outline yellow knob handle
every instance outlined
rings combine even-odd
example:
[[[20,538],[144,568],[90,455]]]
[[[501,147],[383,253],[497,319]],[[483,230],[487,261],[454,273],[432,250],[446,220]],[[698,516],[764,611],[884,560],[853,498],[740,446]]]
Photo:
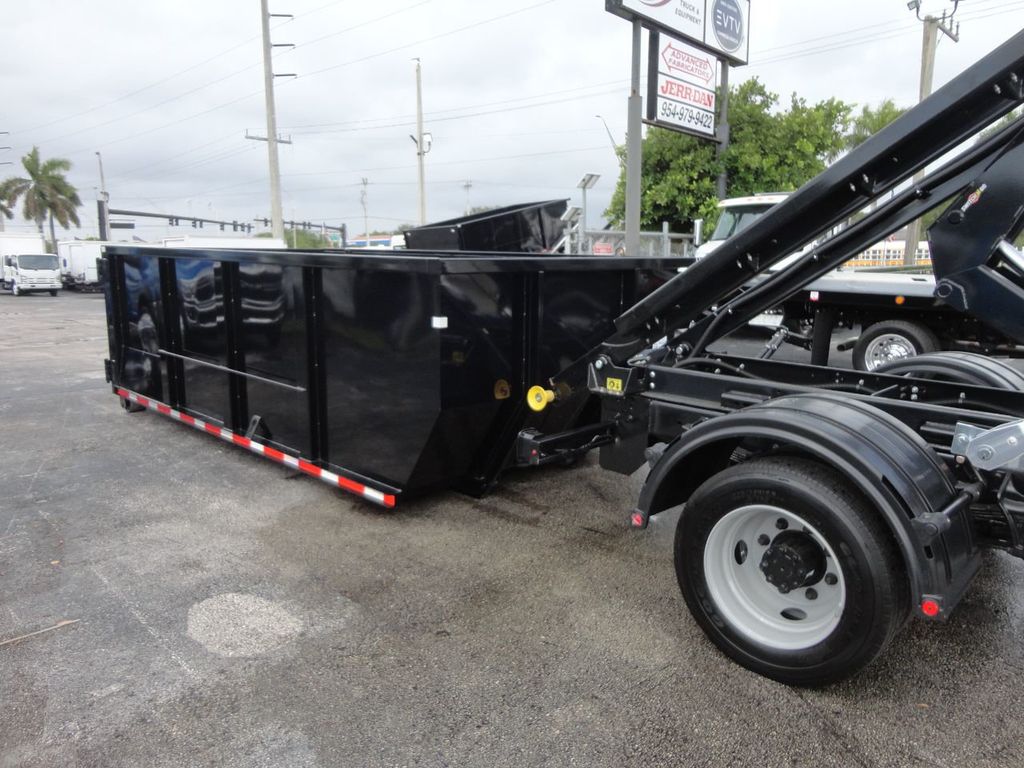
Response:
[[[530,409],[536,412],[543,411],[549,403],[553,402],[555,398],[555,393],[539,385],[535,385],[528,390],[527,397],[527,403]]]

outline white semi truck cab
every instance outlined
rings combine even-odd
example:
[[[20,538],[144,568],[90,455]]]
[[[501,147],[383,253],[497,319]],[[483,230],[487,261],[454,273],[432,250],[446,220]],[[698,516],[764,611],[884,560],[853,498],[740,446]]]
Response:
[[[52,296],[56,296],[62,285],[58,257],[53,254],[31,253],[27,254],[7,254],[3,258],[2,286],[16,296],[32,292],[48,291]]]

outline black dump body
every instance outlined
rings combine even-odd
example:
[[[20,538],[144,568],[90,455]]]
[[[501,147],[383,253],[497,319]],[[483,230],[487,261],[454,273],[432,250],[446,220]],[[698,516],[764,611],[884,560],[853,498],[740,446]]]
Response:
[[[425,250],[505,252],[509,255],[527,253],[549,253],[563,236],[565,225],[561,218],[567,208],[567,200],[552,200],[510,206],[439,222],[409,230],[405,234],[407,248]]]
[[[488,490],[509,462],[517,433],[526,426],[553,433],[596,419],[597,411],[585,387],[540,414],[524,408],[526,388],[555,374],[612,333],[612,319],[671,277],[678,262],[605,258],[558,258],[436,254],[368,255],[363,252],[232,251],[115,246],[104,249],[110,358],[108,372],[116,392],[141,396],[167,414],[244,435],[286,455],[395,495],[453,486],[476,494]]]

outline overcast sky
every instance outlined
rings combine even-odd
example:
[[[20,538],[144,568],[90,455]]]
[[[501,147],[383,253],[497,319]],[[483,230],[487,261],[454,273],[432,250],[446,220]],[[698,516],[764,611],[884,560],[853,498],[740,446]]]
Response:
[[[601,114],[617,143],[624,142],[630,59],[630,24],[604,11],[602,0],[384,0],[271,0],[271,12],[294,14],[294,19],[273,19],[273,42],[295,44],[295,49],[275,48],[275,71],[299,76],[277,79],[278,130],[295,143],[280,146],[285,217],[349,226],[350,236],[363,232],[362,181],[365,177],[370,230],[390,230],[417,220],[414,57],[421,58],[425,127],[434,137],[426,162],[428,222],[458,216],[467,206],[500,205],[555,198],[579,198],[576,184],[586,171],[602,175],[588,199],[593,224],[610,199],[619,168]],[[0,153],[0,179],[20,170],[19,157],[38,144],[44,157],[63,156],[74,163],[69,177],[86,201],[78,237],[96,233],[95,196],[100,183],[96,152],[101,151],[112,207],[247,221],[270,214],[266,143],[245,140],[245,132],[266,135],[258,0],[106,0],[89,4],[62,0],[7,1],[0,26],[0,127],[0,144],[13,147]],[[905,106],[916,102],[922,29],[904,0],[751,0],[750,65],[731,71],[732,82],[755,76],[785,98],[794,90],[812,102],[834,96],[858,104],[875,104],[888,97]],[[1024,0],[960,0],[960,43],[940,39],[935,80],[937,88],[1024,26]],[[136,235],[157,239],[169,230],[140,221]],[[923,0],[923,12],[939,14],[953,1]],[[6,225],[17,232],[32,228],[19,219]]]

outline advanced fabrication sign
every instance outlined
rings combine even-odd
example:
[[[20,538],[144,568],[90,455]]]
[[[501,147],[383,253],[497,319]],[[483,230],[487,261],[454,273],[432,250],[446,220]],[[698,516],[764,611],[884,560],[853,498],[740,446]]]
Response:
[[[748,59],[750,0],[606,0],[606,10],[628,19],[639,17],[649,29],[665,31],[682,37],[702,47],[712,51],[734,64],[746,64]]]
[[[672,37],[652,31],[650,35],[647,110],[647,121],[656,125],[693,134],[702,138],[715,139],[716,91],[718,80],[718,61],[716,56]]]

